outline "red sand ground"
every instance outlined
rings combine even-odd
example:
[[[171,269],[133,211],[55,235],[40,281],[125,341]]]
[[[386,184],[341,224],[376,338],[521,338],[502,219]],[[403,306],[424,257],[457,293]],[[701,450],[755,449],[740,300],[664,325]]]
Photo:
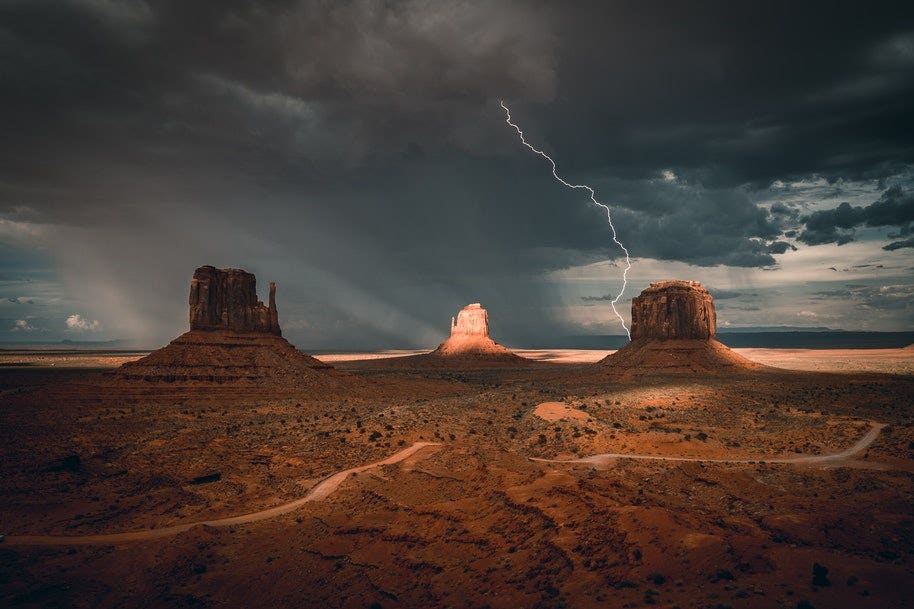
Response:
[[[576,363],[482,369],[377,369],[368,362],[345,361],[346,374],[309,366],[311,361],[292,354],[282,361],[303,363],[321,382],[270,384],[261,373],[221,382],[124,380],[28,367],[0,367],[0,424],[8,440],[0,446],[0,533],[12,535],[88,535],[159,528],[268,510],[302,497],[334,473],[383,460],[419,441],[442,445],[344,478],[330,495],[273,518],[226,527],[198,526],[172,536],[117,545],[36,547],[0,542],[0,606],[34,607],[250,607],[525,607],[864,608],[911,607],[914,589],[914,377],[864,372],[826,373],[744,369],[733,375],[655,373],[637,378],[605,374],[605,367]],[[762,458],[828,454],[849,448],[865,437],[872,421],[888,424],[863,453],[837,465],[759,463]],[[753,463],[676,462],[623,459],[574,464],[535,462],[532,458],[573,459],[601,453],[744,459]],[[828,568],[828,586],[812,577],[816,563]],[[556,413],[587,413],[547,421],[535,411]],[[805,366],[813,359],[790,355]]]

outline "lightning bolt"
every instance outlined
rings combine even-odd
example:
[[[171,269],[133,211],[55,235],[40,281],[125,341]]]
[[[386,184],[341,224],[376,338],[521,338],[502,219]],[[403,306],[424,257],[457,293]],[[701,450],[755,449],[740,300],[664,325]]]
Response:
[[[627,286],[627,275],[632,266],[628,250],[618,239],[617,232],[613,222],[610,207],[596,200],[594,189],[586,184],[571,184],[558,175],[556,162],[543,151],[536,148],[526,140],[523,132],[518,125],[513,122],[509,109],[501,99],[500,104],[506,115],[506,123],[516,131],[522,144],[538,155],[547,160],[551,165],[553,177],[560,183],[568,188],[576,190],[580,189],[588,191],[591,202],[595,205],[605,210],[613,241],[625,254],[626,266],[623,271],[622,278],[622,289],[611,301],[612,310],[618,318],[630,341],[631,333],[623,318],[616,308],[616,304],[622,297]]]

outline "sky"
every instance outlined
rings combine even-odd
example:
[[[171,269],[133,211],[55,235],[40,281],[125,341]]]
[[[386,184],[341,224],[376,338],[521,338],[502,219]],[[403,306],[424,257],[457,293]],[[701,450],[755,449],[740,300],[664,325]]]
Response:
[[[186,331],[188,282],[197,266],[238,267],[257,273],[261,293],[274,280],[283,334],[302,349],[433,347],[448,334],[451,316],[467,303],[480,302],[489,310],[493,338],[512,347],[559,342],[568,335],[625,334],[609,303],[622,287],[623,252],[613,244],[604,211],[552,179],[548,163],[522,146],[498,103],[503,100],[531,143],[549,153],[568,182],[589,184],[610,208],[620,240],[632,254],[632,270],[618,308],[628,319],[631,299],[654,280],[700,280],[715,296],[720,329],[776,326],[894,331],[914,329],[914,5],[910,3],[782,2],[338,1],[0,0],[0,341],[127,340],[139,345],[157,346]]]

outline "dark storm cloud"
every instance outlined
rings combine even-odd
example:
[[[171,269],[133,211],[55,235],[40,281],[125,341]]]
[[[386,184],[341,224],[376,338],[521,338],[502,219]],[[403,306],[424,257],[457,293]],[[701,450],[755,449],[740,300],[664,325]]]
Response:
[[[505,98],[532,141],[555,153],[563,176],[595,184],[600,199],[612,204],[618,229],[632,255],[699,264],[769,268],[792,248],[787,241],[802,212],[793,204],[759,205],[750,190],[793,177],[887,178],[914,162],[910,98],[914,65],[912,8],[899,6],[861,12],[857,6],[828,4],[640,3],[487,2],[238,0],[204,1],[11,0],[0,4],[0,124],[6,143],[0,150],[0,219],[15,227],[50,226],[39,238],[0,243],[16,269],[52,266],[83,303],[108,309],[97,315],[108,329],[125,309],[161,325],[183,322],[184,280],[194,265],[212,262],[257,267],[281,284],[299,309],[286,311],[315,327],[346,326],[355,335],[403,335],[408,322],[436,327],[470,298],[522,313],[506,320],[509,339],[542,321],[554,295],[530,278],[541,272],[617,257],[602,211],[553,182],[542,160],[520,147],[496,102]],[[427,302],[418,320],[403,318],[419,301]],[[374,320],[377,311],[389,312],[387,327]],[[810,28],[828,14],[827,30]]]
[[[559,67],[564,92],[557,105],[548,109],[549,140],[554,146],[579,151],[575,162],[592,167],[612,166],[617,173],[645,176],[659,167],[669,167],[679,175],[714,186],[752,183],[766,185],[776,179],[815,174],[832,177],[880,177],[912,162],[912,118],[906,99],[914,90],[914,21],[910,4],[882,2],[863,14],[858,3],[767,2],[763,11],[755,4],[713,2],[684,3],[618,3],[601,7],[601,18],[580,19],[583,10],[566,12],[564,18],[572,35]],[[594,133],[601,135],[598,146],[592,145]]]
[[[854,240],[854,229],[860,226],[880,227],[885,226],[902,226],[899,236],[908,230],[908,223],[914,220],[914,194],[905,191],[899,186],[894,186],[883,193],[879,200],[867,206],[852,206],[848,203],[844,203],[833,209],[817,211],[801,219],[806,228],[798,235],[798,240],[811,245],[827,243],[843,244]],[[887,249],[897,249],[895,246]]]
[[[708,288],[709,291],[714,299],[717,300],[734,299],[743,296],[742,292],[730,290],[713,288]]]
[[[883,246],[882,250],[883,249],[887,251],[892,251],[903,248],[914,248],[914,238],[910,238],[902,241],[896,241]]]

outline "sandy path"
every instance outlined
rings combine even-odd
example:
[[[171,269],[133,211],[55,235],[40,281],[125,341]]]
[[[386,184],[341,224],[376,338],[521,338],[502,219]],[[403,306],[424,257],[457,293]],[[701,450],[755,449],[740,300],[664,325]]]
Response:
[[[579,463],[602,464],[615,459],[674,461],[734,464],[826,464],[833,465],[847,460],[854,455],[868,448],[878,436],[886,424],[871,422],[871,428],[863,437],[850,447],[842,451],[825,455],[802,455],[786,457],[763,457],[747,459],[728,459],[714,458],[615,453],[602,453],[578,459],[563,460],[536,458],[530,457],[532,461],[551,463]]]
[[[110,534],[71,536],[7,536],[3,544],[36,546],[57,545],[109,545],[167,537],[186,531],[195,526],[202,525],[217,527],[224,527],[254,522],[271,518],[294,511],[306,503],[325,499],[336,490],[348,476],[383,465],[393,464],[404,460],[426,447],[440,445],[432,442],[416,442],[411,446],[381,461],[344,470],[336,473],[318,483],[302,498],[261,511],[233,517],[182,524],[156,529],[150,529]]]

